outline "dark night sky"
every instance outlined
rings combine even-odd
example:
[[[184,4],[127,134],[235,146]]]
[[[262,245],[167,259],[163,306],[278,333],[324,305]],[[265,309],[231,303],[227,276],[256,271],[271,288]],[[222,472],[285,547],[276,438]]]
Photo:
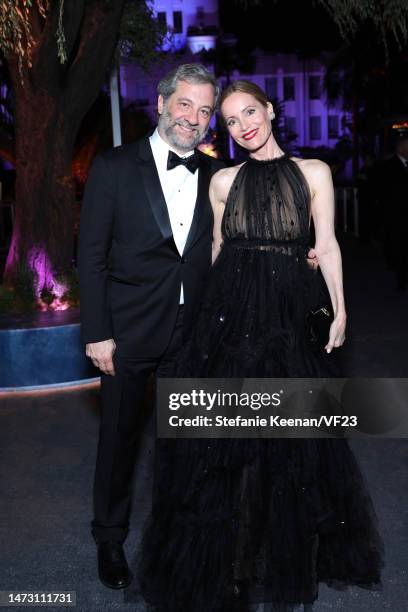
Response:
[[[268,0],[261,1],[257,6],[249,0],[247,9],[243,8],[243,2],[239,0],[219,0],[221,29],[225,32],[234,33],[240,42],[240,46],[250,49],[258,46],[266,50],[287,52],[296,51],[314,56],[323,50],[333,50],[338,49],[342,42],[338,29],[332,18],[322,6],[312,0],[279,0],[276,4]]]

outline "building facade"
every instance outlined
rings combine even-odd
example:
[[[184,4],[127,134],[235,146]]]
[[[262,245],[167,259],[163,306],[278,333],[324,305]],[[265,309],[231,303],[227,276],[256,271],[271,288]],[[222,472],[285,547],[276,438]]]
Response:
[[[301,60],[294,54],[268,54],[259,50],[255,52],[255,66],[252,72],[247,74],[235,72],[231,75],[232,80],[239,78],[248,79],[261,87],[272,101],[276,101],[283,106],[283,118],[284,130],[287,137],[294,137],[293,143],[298,147],[324,147],[333,148],[342,137],[348,134],[349,115],[343,108],[341,99],[330,101],[324,88],[325,67],[323,63],[317,59],[309,60]]]
[[[257,49],[254,53],[254,66],[250,73],[245,74],[235,71],[229,76],[231,80],[245,78],[259,85],[272,100],[278,101],[283,110],[283,126],[286,136],[290,138],[294,147],[322,147],[333,148],[341,138],[347,135],[350,116],[343,108],[342,99],[332,101],[328,100],[324,87],[325,68],[323,62],[318,60],[301,60],[294,54],[271,54]],[[157,95],[156,90],[157,83],[161,76],[172,65],[197,60],[199,51],[215,49],[219,25],[218,6],[217,0],[154,0],[153,9],[157,19],[168,26],[172,32],[172,41],[167,44],[168,60],[160,69],[154,68],[149,74],[132,64],[122,64],[121,69],[121,94],[124,105],[130,104],[145,109],[154,119],[156,112]],[[220,77],[221,84],[225,85],[227,79]]]
[[[172,33],[172,40],[170,44],[165,47],[165,50],[183,50],[186,46],[190,45],[193,53],[198,51],[203,48],[213,48],[216,39],[215,34],[219,24],[218,7],[218,0],[154,0],[152,4],[154,12],[159,22],[167,26]],[[197,35],[199,40],[194,40]]]

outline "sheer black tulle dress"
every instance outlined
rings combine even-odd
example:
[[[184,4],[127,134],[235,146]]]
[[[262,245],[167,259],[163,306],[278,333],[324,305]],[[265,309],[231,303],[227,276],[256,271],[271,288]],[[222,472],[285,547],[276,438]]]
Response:
[[[151,609],[160,612],[225,612],[257,610],[257,604],[268,602],[273,610],[289,610],[300,604],[312,604],[317,597],[320,580],[339,589],[351,584],[373,589],[380,584],[383,549],[374,510],[360,471],[345,439],[264,439],[158,440],[154,503],[138,556],[133,595],[139,590]],[[329,355],[311,350],[306,342],[305,313],[328,297],[321,274],[311,270],[306,261],[309,241],[310,193],[298,165],[287,156],[267,161],[248,160],[239,170],[229,193],[222,225],[224,244],[212,272],[189,344],[183,349],[177,376],[198,377],[323,377],[336,375]]]

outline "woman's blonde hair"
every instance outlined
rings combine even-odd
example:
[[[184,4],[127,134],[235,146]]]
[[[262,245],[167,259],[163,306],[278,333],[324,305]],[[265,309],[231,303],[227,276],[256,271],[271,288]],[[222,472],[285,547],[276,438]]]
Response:
[[[224,101],[232,94],[238,92],[245,93],[251,95],[266,108],[269,102],[270,103],[269,99],[262,89],[257,85],[250,81],[244,80],[238,80],[233,82],[224,89],[221,95],[220,100],[219,107],[221,107]]]

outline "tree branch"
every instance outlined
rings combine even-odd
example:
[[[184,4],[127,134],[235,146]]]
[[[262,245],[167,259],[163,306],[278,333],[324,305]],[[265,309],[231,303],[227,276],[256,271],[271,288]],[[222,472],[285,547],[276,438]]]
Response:
[[[69,69],[69,78],[65,98],[65,106],[69,115],[82,118],[97,96],[99,91],[103,84],[107,68],[112,57],[117,43],[120,23],[123,11],[125,0],[115,0],[108,3],[101,3],[97,1],[87,6],[82,24],[79,45],[75,60]]]
[[[35,43],[40,39],[42,33],[43,27],[42,19],[38,10],[34,5],[29,12],[29,17],[30,27],[31,33]]]
[[[68,67],[73,60],[72,56],[78,41],[78,37],[80,33],[84,15],[86,0],[77,0],[74,2],[69,2],[65,0],[64,4],[63,21],[63,27],[66,44],[66,54],[68,58]],[[55,39],[55,32],[54,34],[54,41]]]
[[[49,13],[45,21],[44,27],[40,36],[37,41],[35,52],[33,55],[33,65],[31,71],[32,78],[36,88],[41,88],[50,92],[55,89],[60,71],[60,62],[58,58],[56,40],[55,36],[58,23],[58,5],[54,1],[50,6]]]
[[[59,13],[59,3],[55,2],[50,6],[50,10],[44,27],[41,36],[38,41],[38,46],[33,65],[33,78],[38,86],[52,93],[61,87],[61,82],[68,71],[71,56],[76,46],[84,14],[85,0],[77,0],[74,2],[64,2],[63,26],[66,44],[66,54],[68,58],[68,64],[62,64],[58,55],[56,35],[58,27]]]
[[[30,97],[32,90],[31,75],[31,71],[25,61],[21,61],[21,58],[15,53],[10,53],[7,58],[7,64],[13,89],[16,102],[17,105],[19,101]]]

